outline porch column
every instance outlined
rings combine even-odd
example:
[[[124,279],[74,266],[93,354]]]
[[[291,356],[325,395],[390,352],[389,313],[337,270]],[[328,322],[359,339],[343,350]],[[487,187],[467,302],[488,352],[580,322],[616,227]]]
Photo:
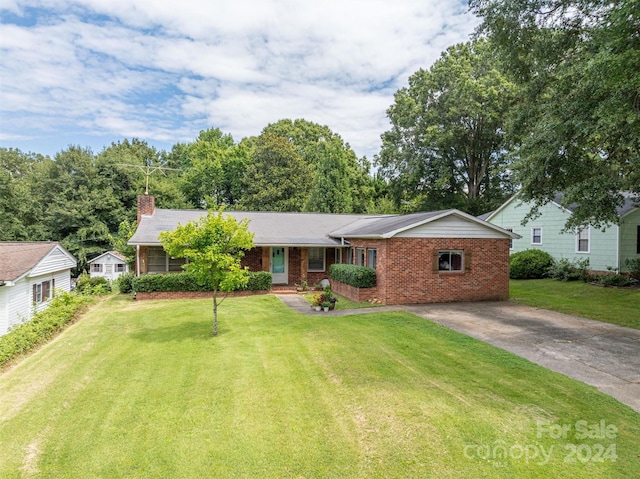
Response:
[[[301,280],[308,281],[307,272],[308,274],[308,248],[304,247],[300,247],[300,276]]]
[[[270,248],[268,247],[262,247],[262,271],[270,272]]]

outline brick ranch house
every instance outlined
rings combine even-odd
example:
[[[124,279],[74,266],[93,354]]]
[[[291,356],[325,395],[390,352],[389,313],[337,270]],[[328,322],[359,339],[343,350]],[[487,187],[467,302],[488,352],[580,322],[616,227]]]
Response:
[[[361,301],[375,299],[387,305],[461,301],[506,300],[509,294],[509,245],[518,235],[455,209],[400,215],[336,214],[226,211],[236,219],[247,218],[254,237],[255,247],[246,253],[242,263],[252,271],[267,271],[272,273],[274,285],[294,286],[305,280],[311,285],[327,278],[330,264],[347,263],[367,266],[376,269],[377,287],[360,289],[332,281],[332,288],[336,293]],[[158,238],[160,232],[169,231],[207,214],[206,210],[180,210],[156,209],[154,196],[140,195],[138,199],[138,228],[128,243],[136,247],[136,274],[179,272],[185,260],[167,257]]]

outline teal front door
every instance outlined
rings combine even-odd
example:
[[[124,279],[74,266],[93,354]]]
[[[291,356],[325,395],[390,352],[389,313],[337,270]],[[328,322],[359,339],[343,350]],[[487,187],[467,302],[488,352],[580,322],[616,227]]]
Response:
[[[274,284],[288,284],[288,247],[272,247],[271,250],[270,267],[270,271],[272,275]]]

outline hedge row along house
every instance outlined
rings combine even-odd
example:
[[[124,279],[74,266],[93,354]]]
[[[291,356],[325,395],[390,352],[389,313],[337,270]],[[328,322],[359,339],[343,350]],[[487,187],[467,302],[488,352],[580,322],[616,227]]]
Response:
[[[256,246],[245,255],[242,263],[252,271],[269,271],[273,277],[273,284],[293,287],[303,281],[311,285],[328,278],[329,266],[335,263],[357,264],[375,269],[377,284],[375,288],[359,289],[332,281],[332,288],[335,292],[359,301],[375,299],[384,304],[407,304],[460,301],[507,300],[509,292],[509,243],[519,235],[457,210],[449,210],[402,215],[335,214],[227,211],[235,218],[247,218]],[[177,226],[207,215],[205,210],[180,210],[156,209],[154,196],[142,195],[138,197],[138,227],[128,244],[136,246],[136,274],[180,272],[184,260],[167,256],[158,238],[160,232],[174,230]]]
[[[6,334],[10,328],[31,319],[35,313],[46,309],[55,291],[69,292],[71,288],[71,269],[77,266],[77,260],[57,242],[0,242],[0,336]]]

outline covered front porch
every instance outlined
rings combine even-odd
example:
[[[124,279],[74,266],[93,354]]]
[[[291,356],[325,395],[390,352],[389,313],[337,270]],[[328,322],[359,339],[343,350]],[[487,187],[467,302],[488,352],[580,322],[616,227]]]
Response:
[[[346,256],[347,247],[305,246],[281,245],[266,245],[255,247],[248,251],[242,261],[242,265],[248,267],[250,271],[266,271],[272,274],[274,285],[295,287],[305,281],[310,287],[328,277],[330,266],[335,263],[341,263]],[[156,274],[180,272],[185,261],[180,258],[170,258],[161,246],[143,246],[138,249],[138,274]]]

